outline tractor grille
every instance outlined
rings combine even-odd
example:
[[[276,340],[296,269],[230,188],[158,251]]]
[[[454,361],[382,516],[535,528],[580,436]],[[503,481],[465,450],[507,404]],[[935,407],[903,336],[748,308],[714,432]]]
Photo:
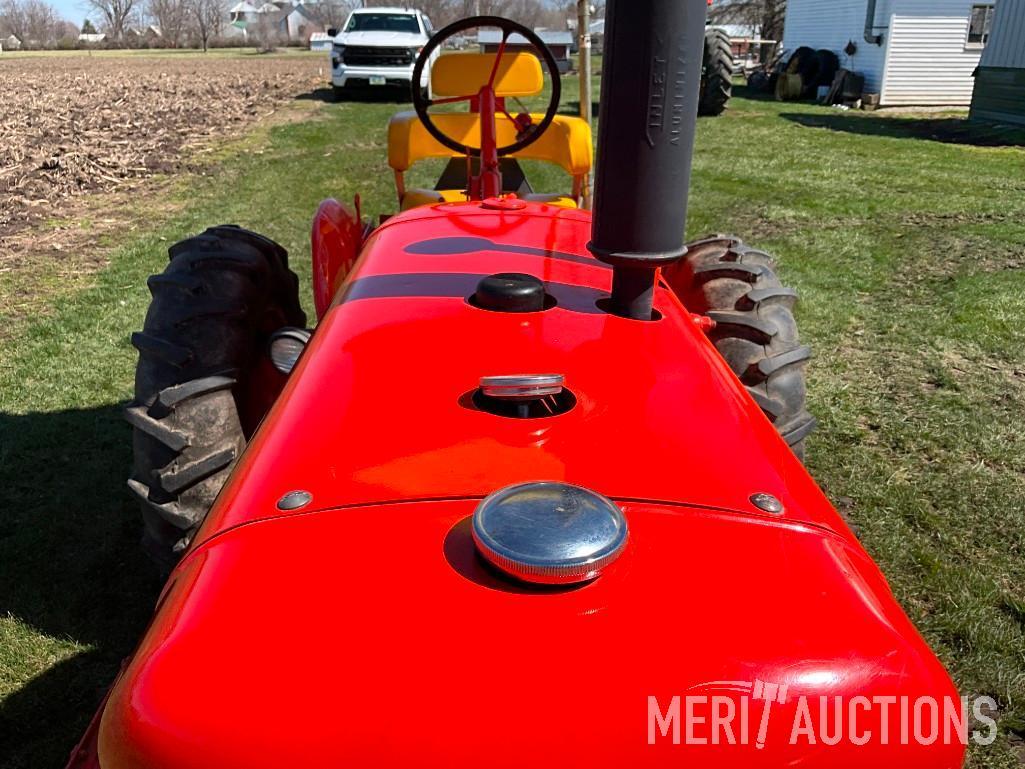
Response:
[[[414,61],[408,48],[353,46],[347,46],[344,51],[343,60],[345,64],[359,66],[382,67],[407,66]]]

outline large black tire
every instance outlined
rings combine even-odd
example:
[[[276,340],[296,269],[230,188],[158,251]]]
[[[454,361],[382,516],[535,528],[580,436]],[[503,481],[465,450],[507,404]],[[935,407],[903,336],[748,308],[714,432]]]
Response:
[[[132,343],[139,351],[134,401],[126,410],[126,419],[134,428],[134,471],[127,485],[143,506],[143,548],[166,571],[177,561],[206,515],[246,443],[241,406],[252,395],[246,389],[271,333],[282,326],[304,327],[306,320],[299,303],[297,276],[288,269],[287,252],[273,241],[239,227],[222,225],[170,247],[170,263],[162,274],[152,276],[148,282],[152,298],[142,331],[132,335]]]
[[[840,62],[838,56],[828,49],[821,49],[816,52],[818,63],[818,68],[817,79],[815,83],[815,89],[825,86],[831,86],[840,67]]]
[[[709,335],[717,349],[798,457],[804,459],[805,439],[815,426],[815,420],[806,409],[805,365],[811,355],[810,349],[800,344],[793,309],[798,297],[793,289],[783,287],[775,273],[773,259],[766,253],[750,248],[737,238],[717,236],[688,244],[687,256],[666,275],[689,311],[706,315],[717,323]]]
[[[722,114],[726,109],[732,93],[732,80],[734,64],[729,36],[724,30],[716,28],[708,28],[705,33],[701,87],[698,113],[703,116],[717,116]]]
[[[796,50],[789,60],[786,70],[788,74],[797,74],[801,75],[803,85],[801,97],[806,98],[814,94],[817,86],[822,61],[816,51],[806,46],[802,46]]]

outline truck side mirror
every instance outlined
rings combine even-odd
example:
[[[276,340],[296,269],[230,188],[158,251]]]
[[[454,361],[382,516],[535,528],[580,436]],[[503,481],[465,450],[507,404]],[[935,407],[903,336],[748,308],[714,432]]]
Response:
[[[338,29],[333,27],[329,27],[327,31],[328,36],[332,38],[336,37],[338,33]]]

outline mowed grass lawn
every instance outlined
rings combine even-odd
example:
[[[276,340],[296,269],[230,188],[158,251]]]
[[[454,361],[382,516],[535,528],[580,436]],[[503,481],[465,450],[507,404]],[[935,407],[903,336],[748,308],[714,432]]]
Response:
[[[896,118],[737,98],[726,117],[699,121],[689,235],[732,231],[778,255],[784,278],[801,292],[801,333],[817,353],[810,371],[811,408],[821,423],[810,443],[808,466],[830,496],[857,526],[865,545],[885,570],[900,601],[953,673],[963,693],[992,695],[1000,704],[1001,735],[995,746],[973,750],[973,766],[1021,767],[1025,729],[1025,323],[1025,151],[1019,146],[977,146],[922,138],[958,126],[927,116]],[[137,548],[138,514],[123,485],[130,463],[130,432],[119,413],[131,395],[135,356],[128,335],[141,326],[148,299],[145,277],[164,268],[168,244],[215,222],[233,222],[259,230],[287,246],[309,297],[308,224],[321,198],[362,196],[364,212],[374,214],[395,209],[391,175],[385,164],[385,126],[397,104],[376,101],[318,105],[303,122],[259,131],[189,182],[170,186],[174,209],[115,239],[109,267],[42,301],[38,317],[3,318],[0,330],[0,720],[0,767],[59,767],[147,621],[158,586]],[[534,175],[537,188],[565,187],[565,178],[551,172]],[[431,184],[436,167],[423,169],[413,181]],[[1016,136],[984,133],[981,139],[1013,142]],[[576,83],[566,81],[566,100],[575,99]]]

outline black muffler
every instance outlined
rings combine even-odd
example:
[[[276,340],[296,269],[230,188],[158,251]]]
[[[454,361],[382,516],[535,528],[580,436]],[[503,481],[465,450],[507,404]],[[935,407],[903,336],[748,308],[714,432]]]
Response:
[[[598,259],[614,266],[610,312],[626,318],[651,320],[655,269],[683,257],[688,195],[701,75],[707,0],[610,0],[606,12],[606,55],[603,64],[591,250]]]

